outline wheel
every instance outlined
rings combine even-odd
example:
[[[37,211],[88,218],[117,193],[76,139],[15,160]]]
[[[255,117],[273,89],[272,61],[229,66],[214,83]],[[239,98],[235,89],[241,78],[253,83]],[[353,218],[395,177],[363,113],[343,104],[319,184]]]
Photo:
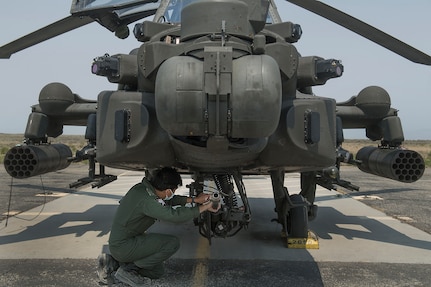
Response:
[[[305,203],[305,199],[299,194],[294,194],[296,195],[289,196],[293,204],[304,204],[301,206],[295,207],[290,209],[288,213],[288,233],[290,237],[299,238],[308,238],[308,211],[307,207]]]

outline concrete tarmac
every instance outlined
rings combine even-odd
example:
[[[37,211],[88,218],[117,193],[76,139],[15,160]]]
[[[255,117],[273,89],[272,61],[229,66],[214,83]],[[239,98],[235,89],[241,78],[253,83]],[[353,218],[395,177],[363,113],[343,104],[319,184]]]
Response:
[[[431,278],[428,272],[431,266],[431,234],[368,206],[346,194],[318,188],[316,203],[319,207],[318,218],[310,223],[310,228],[319,238],[320,249],[288,249],[280,236],[281,226],[270,220],[275,217],[270,178],[262,176],[250,176],[243,179],[252,210],[252,220],[247,230],[240,231],[235,237],[212,239],[212,244],[198,234],[197,227],[191,222],[179,225],[157,222],[150,231],[177,235],[181,241],[181,248],[166,264],[167,275],[162,279],[153,281],[153,286],[431,286]],[[96,257],[106,248],[111,222],[119,201],[129,188],[142,179],[143,173],[123,172],[116,181],[99,189],[85,187],[78,191],[70,193],[8,219],[8,226],[0,226],[0,286],[99,286],[96,277]],[[291,194],[299,191],[299,175],[290,173],[286,178],[285,184]],[[183,176],[184,186],[176,192],[187,194],[185,186],[190,180]]]

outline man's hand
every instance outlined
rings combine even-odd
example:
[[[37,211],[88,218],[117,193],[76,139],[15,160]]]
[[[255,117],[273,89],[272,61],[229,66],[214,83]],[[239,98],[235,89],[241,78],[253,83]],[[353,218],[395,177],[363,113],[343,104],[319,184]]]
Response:
[[[199,212],[201,213],[205,211],[209,211],[214,213],[218,211],[221,207],[221,203],[219,202],[217,206],[217,208],[213,208],[213,205],[211,204],[203,204],[199,206]]]
[[[196,197],[194,198],[194,202],[199,204],[203,204],[208,202],[210,197],[210,195],[209,194],[201,193]]]
[[[219,202],[218,201],[217,208],[216,207],[215,209],[213,204],[208,204],[208,206],[210,206],[207,210],[214,213],[218,211],[221,207],[221,203]]]

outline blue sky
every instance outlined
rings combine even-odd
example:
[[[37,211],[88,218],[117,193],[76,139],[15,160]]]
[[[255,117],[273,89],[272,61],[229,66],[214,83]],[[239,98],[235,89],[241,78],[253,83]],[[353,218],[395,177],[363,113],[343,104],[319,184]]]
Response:
[[[324,86],[314,88],[316,95],[334,98],[338,101],[345,101],[367,86],[378,85],[386,89],[392,97],[392,107],[399,109],[406,139],[431,139],[431,66],[425,66],[413,63],[331,22],[287,2],[277,1],[278,10],[284,20],[300,24],[303,31],[303,37],[296,46],[303,56],[311,55],[342,60],[345,70],[341,78],[331,80]],[[93,58],[105,54],[127,53],[140,45],[132,35],[126,40],[117,39],[113,34],[96,23],[93,23],[17,53],[7,60],[0,60],[0,70],[1,96],[3,103],[0,125],[0,133],[24,133],[31,105],[37,104],[39,92],[44,85],[51,82],[63,82],[83,98],[95,99],[101,90],[112,90],[117,87],[105,79],[91,74],[90,69]],[[431,54],[431,41],[429,37],[431,1],[427,0],[402,1],[398,0],[333,0],[324,2],[364,21],[413,46],[426,53]],[[5,44],[33,31],[69,15],[71,0],[47,0],[33,1],[15,0],[3,3],[0,15],[0,46]],[[366,138],[363,130],[357,131],[345,131],[345,138]],[[84,128],[65,127],[65,134],[74,134],[83,132]]]

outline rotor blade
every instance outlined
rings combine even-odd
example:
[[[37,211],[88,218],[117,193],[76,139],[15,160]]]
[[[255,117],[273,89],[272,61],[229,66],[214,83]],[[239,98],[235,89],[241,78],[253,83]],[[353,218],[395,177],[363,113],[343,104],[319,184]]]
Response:
[[[364,22],[330,6],[319,1],[313,0],[285,0],[287,1],[323,17],[348,29],[366,38],[375,43],[380,45],[401,56],[413,62],[426,65],[431,65],[431,56],[428,55],[405,43]]]
[[[5,59],[9,58],[12,54],[32,46],[39,43],[75,29],[95,21],[91,18],[86,16],[84,17],[79,17],[69,16],[62,19],[18,39],[1,47],[0,48],[0,58]]]

